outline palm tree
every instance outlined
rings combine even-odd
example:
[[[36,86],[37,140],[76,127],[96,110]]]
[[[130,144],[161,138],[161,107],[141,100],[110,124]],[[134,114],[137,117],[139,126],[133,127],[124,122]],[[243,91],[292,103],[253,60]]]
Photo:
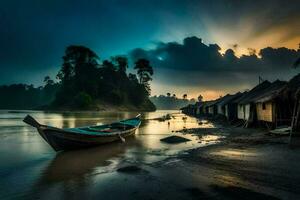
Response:
[[[171,93],[167,93],[167,97],[170,97],[171,95]]]
[[[139,80],[140,84],[144,85],[145,88],[150,95],[150,88],[149,81],[151,81],[152,80],[153,70],[152,66],[151,66],[149,61],[146,59],[140,59],[135,62],[135,67],[133,68],[137,70],[138,77],[139,75]]]
[[[198,102],[202,102],[203,101],[203,97],[204,96],[200,95],[198,97]]]
[[[128,76],[129,80],[133,82],[138,83],[138,80],[135,74],[129,73]]]
[[[187,94],[184,94],[183,97],[183,99],[187,99]]]

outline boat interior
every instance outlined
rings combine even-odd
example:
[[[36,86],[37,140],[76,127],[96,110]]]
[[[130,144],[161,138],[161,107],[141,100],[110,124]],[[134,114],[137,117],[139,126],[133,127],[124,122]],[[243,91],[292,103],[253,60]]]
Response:
[[[114,124],[105,125],[95,126],[87,127],[79,128],[82,130],[96,132],[103,132],[107,133],[121,131],[130,130],[128,129],[134,128],[130,125],[119,123],[112,123]]]

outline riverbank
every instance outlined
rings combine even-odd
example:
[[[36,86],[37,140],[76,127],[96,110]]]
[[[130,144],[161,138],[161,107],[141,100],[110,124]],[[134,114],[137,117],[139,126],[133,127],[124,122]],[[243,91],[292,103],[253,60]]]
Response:
[[[227,136],[222,138],[220,143],[187,151],[186,153],[169,160],[166,165],[160,166],[163,171],[167,170],[170,177],[169,181],[173,183],[177,181],[178,186],[186,198],[189,196],[196,199],[300,199],[300,190],[298,186],[300,182],[300,149],[298,138],[294,138],[292,142],[293,146],[289,145],[289,137],[269,136],[266,131],[257,129],[248,129],[226,126],[226,127],[216,124],[216,128],[213,129],[214,134],[224,134]],[[183,133],[188,134],[205,135],[213,130],[197,128],[195,129],[186,129],[182,130]],[[174,181],[173,175],[176,177]]]
[[[225,135],[219,143],[186,151],[177,155],[155,163],[139,165],[124,163],[120,166],[121,172],[124,167],[130,171],[120,173],[117,169],[117,173],[125,178],[127,184],[122,192],[122,196],[126,196],[130,199],[224,199],[289,199],[300,199],[300,190],[298,186],[300,179],[300,148],[295,144],[292,149],[289,143],[289,137],[269,136],[265,130],[239,128],[214,124],[214,128],[186,128],[181,130],[183,137],[190,134],[204,137],[208,134],[219,135]],[[108,199],[114,199],[120,196],[118,194],[110,194]],[[111,186],[110,191],[119,190],[115,186]],[[116,185],[122,184],[122,181]],[[128,190],[131,192],[124,192]]]
[[[237,128],[219,123],[190,117],[175,111],[158,111],[151,113],[143,113],[143,121],[134,138],[128,138],[125,143],[114,143],[93,148],[74,151],[55,153],[49,145],[37,134],[36,130],[22,122],[23,117],[29,112],[3,111],[0,115],[0,157],[4,162],[0,163],[1,184],[0,199],[98,199],[104,197],[108,200],[113,199],[168,199],[172,200],[197,199],[299,199],[300,193],[298,188],[300,169],[299,165],[300,151],[295,144],[291,149],[288,137],[278,137],[266,135],[266,131],[258,129],[251,129]],[[69,128],[91,124],[105,124],[135,116],[137,112],[93,112],[51,113],[30,111],[41,123],[59,127]],[[170,136],[184,137],[191,140],[178,144],[164,142],[160,140]]]

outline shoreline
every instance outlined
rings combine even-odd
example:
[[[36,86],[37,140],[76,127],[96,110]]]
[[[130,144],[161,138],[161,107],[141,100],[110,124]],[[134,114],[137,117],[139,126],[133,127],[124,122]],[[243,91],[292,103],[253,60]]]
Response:
[[[180,168],[180,173],[192,175],[198,177],[201,181],[196,183],[196,187],[192,187],[186,188],[193,197],[199,197],[200,194],[207,199],[234,199],[238,198],[247,199],[296,199],[300,197],[300,190],[296,186],[300,179],[300,149],[300,145],[295,145],[292,149],[289,143],[289,137],[285,136],[276,136],[268,135],[266,130],[253,128],[248,129],[216,124],[217,128],[213,131],[217,134],[221,132],[227,136],[218,143],[186,151],[186,153],[178,155],[175,159],[180,160],[171,164],[172,168]],[[205,134],[201,129],[185,129],[186,134]],[[171,162],[175,158],[170,158],[170,161],[164,162]],[[299,144],[298,138],[294,140]]]

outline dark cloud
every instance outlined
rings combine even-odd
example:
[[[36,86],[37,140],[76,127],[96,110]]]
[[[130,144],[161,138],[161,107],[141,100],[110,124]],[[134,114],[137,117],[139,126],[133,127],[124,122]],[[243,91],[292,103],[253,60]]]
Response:
[[[277,78],[287,78],[292,72],[292,64],[300,55],[300,50],[296,50],[285,48],[273,48],[269,47],[261,49],[257,55],[254,49],[249,48],[249,55],[244,55],[237,57],[233,49],[227,49],[224,54],[220,54],[220,47],[216,44],[205,45],[200,38],[194,37],[189,37],[184,39],[182,44],[173,42],[167,43],[161,43],[155,48],[150,50],[138,49],[131,51],[130,55],[133,60],[144,57],[149,59],[158,72],[157,76],[160,81],[165,82],[173,81],[179,84],[183,84],[187,86],[192,86],[197,85],[208,88],[226,88],[246,84],[250,84],[256,81],[258,76],[261,76],[272,79]]]
[[[288,77],[287,72],[293,74],[289,70],[289,61],[294,59],[295,51],[284,48],[266,48],[259,51],[258,49],[269,45],[274,47],[283,46],[295,49],[300,33],[300,25],[299,0],[267,0],[261,1],[245,0],[241,1],[231,0],[120,0],[91,0],[87,1],[71,0],[28,0],[24,1],[16,0],[1,0],[0,8],[0,84],[6,84],[18,82],[41,84],[43,77],[49,74],[54,76],[60,65],[65,47],[72,44],[85,45],[94,50],[102,60],[113,55],[124,54],[134,48],[142,47],[131,52],[132,57],[148,57],[156,68],[155,83],[160,83],[159,87],[184,85],[188,87],[198,85],[212,87],[229,86],[234,79],[237,84],[255,80],[258,73],[268,77]],[[177,42],[183,38],[194,35],[203,37],[207,41],[218,44],[207,45],[195,37],[186,38],[182,44]],[[249,46],[253,55],[237,57],[234,52],[244,52]],[[152,43],[160,41],[154,50],[146,50]],[[231,47],[223,55],[219,52],[220,47]],[[178,41],[169,43],[166,41]]]

